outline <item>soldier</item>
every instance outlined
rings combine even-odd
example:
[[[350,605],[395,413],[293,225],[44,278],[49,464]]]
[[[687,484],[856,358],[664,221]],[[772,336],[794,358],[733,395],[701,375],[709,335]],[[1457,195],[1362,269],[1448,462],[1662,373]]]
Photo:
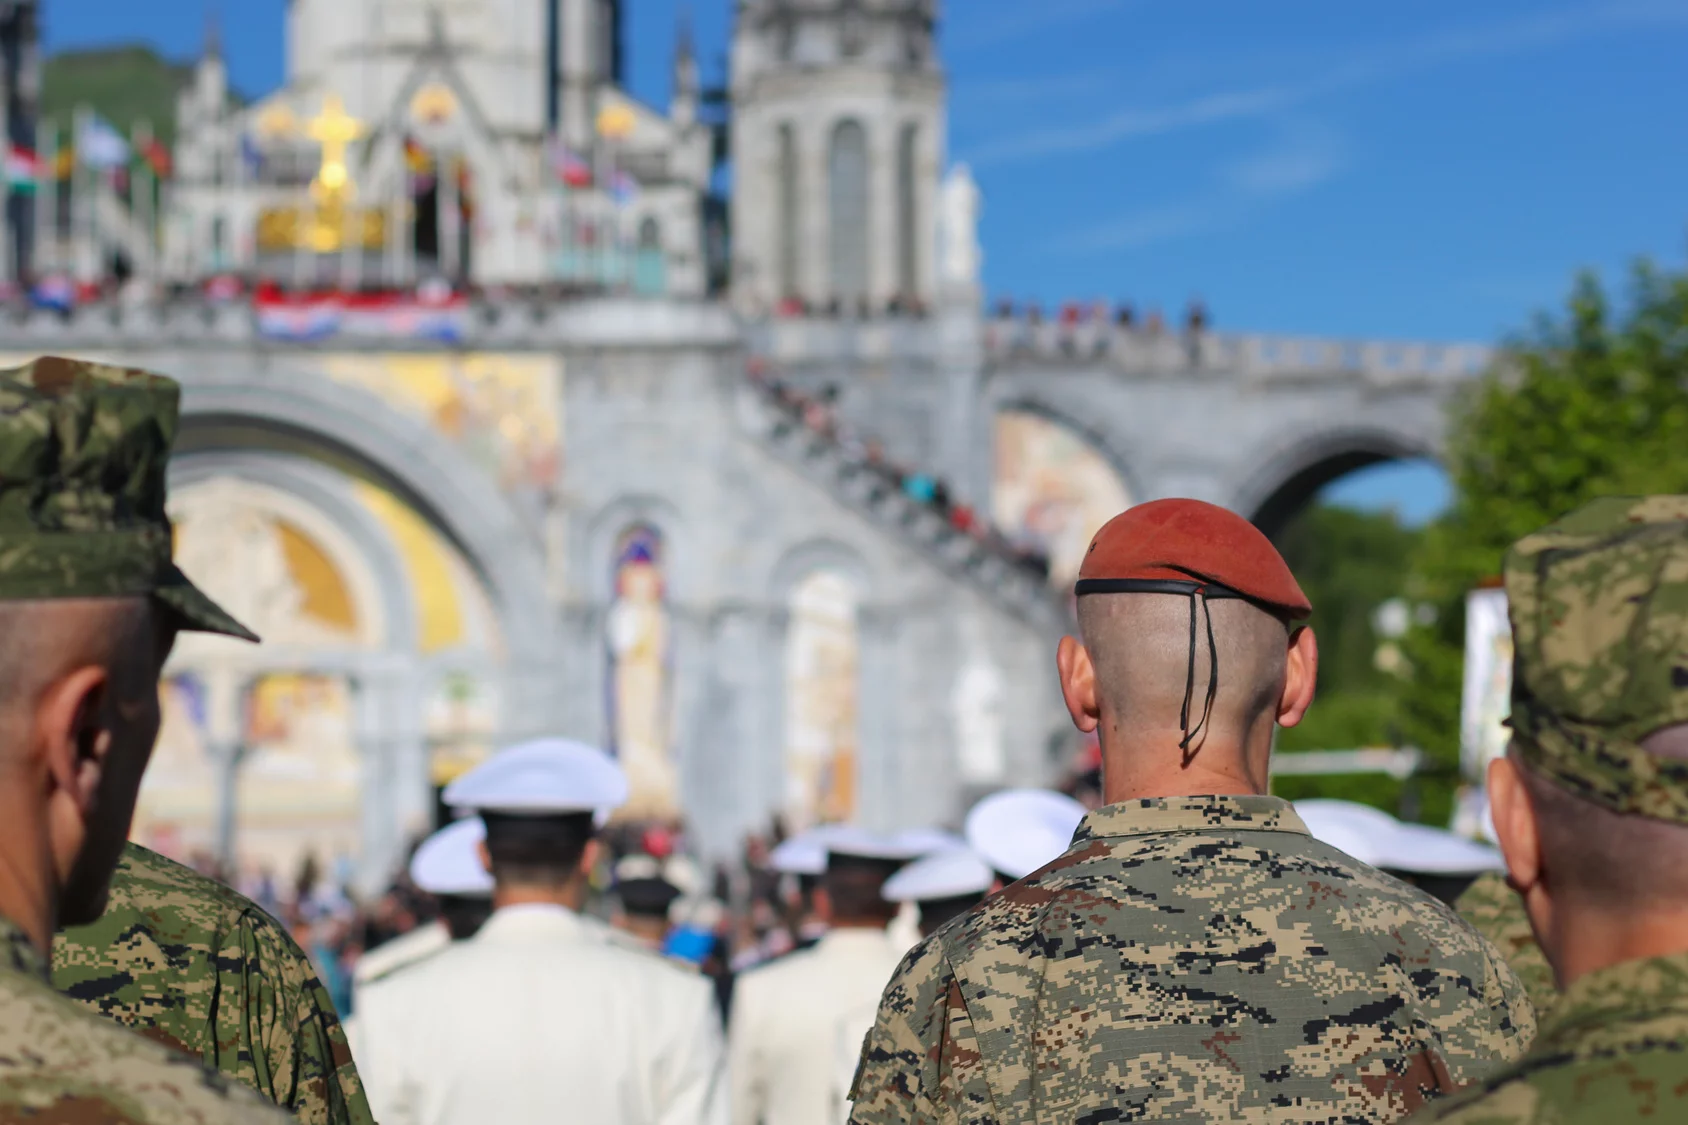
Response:
[[[1503,873],[1487,873],[1474,881],[1455,902],[1459,914],[1499,950],[1524,986],[1540,1020],[1553,1010],[1559,997],[1553,973],[1532,930],[1521,899],[1509,886]]]
[[[50,946],[57,925],[85,925],[101,916],[160,720],[157,680],[179,629],[257,639],[189,582],[171,561],[171,532],[165,512],[165,468],[177,425],[179,389],[172,381],[143,372],[49,357],[0,374],[0,1019],[0,1120],[94,1121],[142,1125],[197,1122],[252,1124],[286,1121],[283,1113],[194,1059],[95,1016],[53,990],[48,981]]]
[[[734,1121],[740,1125],[812,1125],[846,1120],[850,1082],[863,1037],[872,1024],[876,1001],[908,946],[887,932],[899,909],[882,894],[887,880],[920,853],[922,843],[911,838],[884,838],[856,828],[834,828],[825,836],[826,864],[815,896],[829,927],[815,945],[741,974],[735,988],[729,1050]]]
[[[1193,500],[1144,503],[1109,522],[1089,547],[1076,591],[1083,642],[1064,638],[1057,657],[1064,697],[1080,731],[1099,733],[1106,805],[1088,814],[1065,854],[946,926],[911,952],[886,990],[856,1078],[854,1121],[1008,1123],[1136,1120],[1387,1121],[1519,1054],[1535,1027],[1528,999],[1498,955],[1443,904],[1311,838],[1287,802],[1266,795],[1274,725],[1297,724],[1312,700],[1318,659],[1312,632],[1296,625],[1311,609],[1282,558],[1258,530],[1231,512]]]
[[[1490,766],[1487,788],[1509,875],[1563,993],[1527,1057],[1423,1118],[1464,1124],[1577,1123],[1688,1119],[1688,769],[1688,495],[1598,499],[1514,545],[1506,557],[1505,575],[1515,647],[1509,752]]]
[[[480,850],[486,831],[479,817],[466,817],[439,829],[419,845],[409,865],[411,883],[434,898],[439,910],[439,918],[372,949],[360,958],[353,974],[355,1010],[362,989],[429,958],[456,942],[472,937],[490,914],[494,881],[481,861]]]
[[[708,981],[659,957],[609,940],[610,927],[588,924],[581,914],[598,851],[595,816],[626,801],[627,778],[601,750],[550,738],[507,749],[452,783],[443,794],[448,805],[478,810],[486,824],[485,855],[495,881],[494,913],[476,935],[367,990],[359,1016],[359,1049],[372,1106],[383,1125],[483,1125],[537,1125],[565,1119],[626,1125],[722,1125],[726,1118],[720,1030]]]
[[[53,943],[52,978],[55,987],[88,1009],[204,1061],[206,1065],[250,1087],[309,1125],[374,1125],[359,1076],[334,1006],[306,956],[279,922],[239,893],[142,847],[129,844],[114,875],[106,909],[93,924],[65,929]]]
[[[670,930],[670,910],[683,893],[664,863],[649,855],[630,855],[618,862],[614,869],[616,909],[611,925],[651,952],[662,953]]]
[[[914,903],[918,911],[918,927],[922,938],[929,937],[944,924],[977,905],[999,884],[999,876],[986,861],[970,848],[964,845],[945,850],[915,861],[897,872],[885,883],[884,896],[891,903]]]

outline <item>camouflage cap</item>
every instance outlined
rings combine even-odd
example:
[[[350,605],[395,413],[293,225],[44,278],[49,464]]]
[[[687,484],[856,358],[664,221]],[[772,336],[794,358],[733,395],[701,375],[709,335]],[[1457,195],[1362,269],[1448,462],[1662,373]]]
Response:
[[[224,634],[256,642],[258,638],[201,592],[172,562],[172,530],[165,511],[166,468],[177,428],[180,390],[174,380],[142,371],[57,357],[43,357],[18,369],[0,370],[0,600],[47,599],[151,595],[177,614],[183,629]]]
[[[1529,763],[1569,791],[1616,811],[1688,824],[1688,763],[1649,755],[1638,742],[1661,728],[1688,722],[1688,495],[1600,498],[1515,544],[1506,556],[1505,579],[1516,645],[1511,716],[1515,748]]]

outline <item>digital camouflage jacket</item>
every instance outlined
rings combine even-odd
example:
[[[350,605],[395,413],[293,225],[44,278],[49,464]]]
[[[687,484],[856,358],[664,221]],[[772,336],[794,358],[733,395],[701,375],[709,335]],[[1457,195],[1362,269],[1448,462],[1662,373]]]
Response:
[[[1566,990],[1525,1058],[1487,1078],[1479,1087],[1438,1104],[1412,1119],[1413,1125],[1434,1122],[1456,1125],[1603,1125],[1636,1121],[1678,1122],[1688,1120],[1688,954],[1623,963],[1582,977]]]
[[[237,892],[132,843],[114,874],[108,908],[97,922],[61,932],[54,944],[51,979],[56,987],[87,1009],[204,1061],[208,1066],[252,1088],[308,1125],[374,1125],[338,1015],[306,956],[279,922]]]
[[[1257,795],[1138,800],[1114,804],[1087,815],[1066,854],[947,925],[909,953],[885,992],[855,1079],[853,1123],[871,1125],[899,1122],[1022,1125],[1184,1120],[1388,1122],[1520,1055],[1536,1028],[1524,989],[1490,946],[1438,901],[1312,838],[1286,801]]]
[[[1499,873],[1488,873],[1475,880],[1456,902],[1456,910],[1501,952],[1526,989],[1540,1019],[1548,1014],[1557,1003],[1558,993],[1552,969],[1536,941],[1521,900]]]
[[[106,1125],[285,1125],[286,1117],[246,1089],[228,1081],[194,1060],[96,1017],[62,997],[48,985],[44,960],[18,927],[0,919],[0,1124],[96,1122]]]

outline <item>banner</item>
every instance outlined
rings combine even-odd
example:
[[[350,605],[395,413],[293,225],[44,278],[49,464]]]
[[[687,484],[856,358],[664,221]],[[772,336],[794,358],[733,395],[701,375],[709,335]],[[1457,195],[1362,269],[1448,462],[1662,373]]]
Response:
[[[1466,603],[1466,637],[1461,722],[1461,765],[1467,781],[1483,786],[1489,762],[1505,753],[1511,732],[1504,722],[1509,716],[1513,658],[1513,642],[1508,617],[1508,605],[1505,590],[1497,587],[1470,591]]]
[[[271,286],[257,292],[254,302],[259,332],[272,338],[305,341],[321,340],[338,334],[455,343],[466,336],[470,310],[466,297],[452,293],[437,295],[397,293],[369,294],[286,294]]]

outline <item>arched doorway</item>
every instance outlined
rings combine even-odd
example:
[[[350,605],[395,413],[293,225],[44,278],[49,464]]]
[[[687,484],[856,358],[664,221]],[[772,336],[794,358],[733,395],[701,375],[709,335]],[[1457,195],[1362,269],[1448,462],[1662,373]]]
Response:
[[[857,812],[859,753],[860,645],[858,615],[861,593],[853,576],[841,570],[828,568],[811,571],[793,586],[788,599],[789,622],[784,663],[785,748],[783,810],[786,824],[795,831],[816,824],[851,820]]]
[[[1133,498],[1121,473],[1091,440],[1071,427],[1031,408],[1019,407],[1000,411],[995,417],[992,498],[992,520],[1019,550],[1047,561],[1049,580],[1055,587],[1071,587],[1092,535],[1110,518],[1131,505]]]

